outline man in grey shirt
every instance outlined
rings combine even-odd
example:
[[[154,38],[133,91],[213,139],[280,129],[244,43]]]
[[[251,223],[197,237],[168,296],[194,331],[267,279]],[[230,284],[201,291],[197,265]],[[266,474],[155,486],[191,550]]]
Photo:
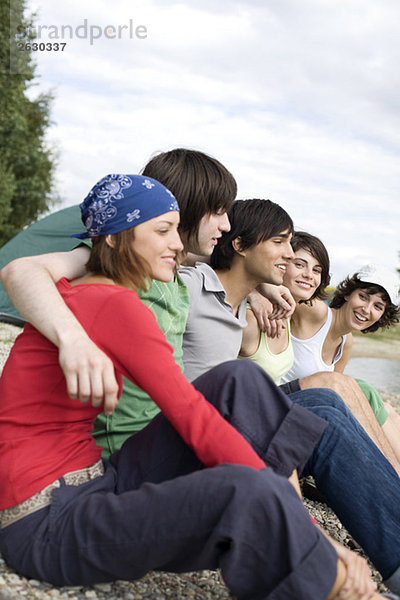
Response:
[[[254,226],[246,239],[246,247],[241,247],[240,235],[231,242],[235,260],[230,261],[229,268],[214,270],[206,263],[196,263],[195,267],[180,268],[180,274],[189,291],[190,309],[183,340],[184,375],[191,381],[219,363],[237,358],[242,340],[242,331],[246,326],[246,298],[260,283],[268,283],[272,288],[281,284],[286,267],[293,254],[290,242],[293,230],[293,223],[288,214],[278,205],[268,200],[252,200],[248,201],[237,201],[234,206],[239,206],[246,220]],[[240,222],[234,222],[234,227],[240,228]]]
[[[191,381],[221,362],[237,357],[241,346],[242,329],[246,327],[246,298],[241,301],[235,314],[233,307],[227,300],[225,290],[215,271],[208,264],[199,262],[193,267],[185,267],[180,269],[179,273],[189,292],[190,302],[189,316],[183,338],[183,355],[185,376]],[[231,358],[224,358],[227,354]]]

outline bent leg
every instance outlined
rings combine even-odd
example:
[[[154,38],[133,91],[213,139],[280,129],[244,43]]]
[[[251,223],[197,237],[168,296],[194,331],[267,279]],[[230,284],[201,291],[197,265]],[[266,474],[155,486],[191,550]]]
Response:
[[[320,372],[307,377],[300,381],[301,389],[322,388],[329,388],[337,392],[356,418],[379,449],[391,464],[399,476],[400,473],[400,463],[394,448],[385,433],[385,429],[380,426],[372,409],[371,406],[357,382],[351,377],[340,373]]]
[[[398,460],[400,461],[400,416],[393,407],[389,403],[385,402],[385,407],[388,413],[388,418],[382,426],[382,428],[392,447],[395,453]]]
[[[243,359],[225,362],[212,369],[192,382],[193,384],[222,415],[229,422],[245,437],[262,459],[278,473],[288,477],[294,469],[302,466],[310,455],[326,426],[325,422],[305,410],[301,406],[293,404],[286,394],[281,391],[263,369],[251,361]]]
[[[205,469],[158,485],[146,483],[138,489],[117,495],[112,490],[114,474],[110,465],[105,476],[87,484],[85,491],[63,487],[57,490],[52,507],[38,512],[5,529],[5,549],[14,547],[13,555],[6,551],[7,560],[26,576],[46,580],[57,585],[85,585],[118,579],[133,580],[141,577],[151,569],[178,572],[220,568],[224,579],[233,594],[240,599],[267,598],[271,595],[276,600],[324,600],[336,581],[337,555],[332,545],[312,523],[307,512],[289,482],[269,469],[258,471],[237,465],[223,465],[212,469]]]
[[[385,579],[391,576],[400,567],[400,521],[398,517],[398,508],[400,504],[400,481],[395,471],[337,395],[332,391],[325,389],[313,389],[295,393],[290,397],[329,422],[324,434],[303,471],[303,475],[312,475],[318,487],[327,499],[330,505],[345,526],[362,547]],[[399,593],[400,586],[392,591]]]

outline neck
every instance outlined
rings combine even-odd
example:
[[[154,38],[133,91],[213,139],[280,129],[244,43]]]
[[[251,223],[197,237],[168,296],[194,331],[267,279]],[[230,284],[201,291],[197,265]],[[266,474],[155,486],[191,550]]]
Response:
[[[240,304],[261,282],[249,278],[243,269],[241,263],[235,262],[229,270],[216,270],[216,273],[222,284],[226,292],[226,302],[231,305],[235,314],[236,314]]]
[[[330,330],[331,330],[333,336],[337,337],[341,337],[347,334],[351,333],[351,329],[345,325],[341,310],[332,308],[332,321]]]
[[[184,252],[186,253],[182,253],[181,264],[184,266],[195,266],[196,262],[204,262],[208,264],[209,264],[210,260],[210,256],[204,256],[196,254],[189,252]]]

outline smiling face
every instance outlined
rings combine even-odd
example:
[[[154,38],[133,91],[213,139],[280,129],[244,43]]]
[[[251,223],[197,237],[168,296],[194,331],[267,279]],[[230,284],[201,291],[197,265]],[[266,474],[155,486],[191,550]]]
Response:
[[[382,294],[376,293],[372,294],[363,289],[355,289],[350,295],[345,297],[345,303],[341,306],[340,310],[349,330],[356,330],[361,331],[370,327],[379,321],[385,312],[386,304]]]
[[[288,265],[283,278],[283,283],[290,291],[296,302],[303,300],[309,300],[321,283],[322,267],[318,260],[306,249],[302,248],[297,250]]]
[[[173,280],[177,263],[177,254],[184,249],[178,232],[179,218],[179,212],[175,211],[171,211],[140,224],[135,227],[134,238],[132,244],[134,252],[144,258],[150,266],[152,278],[166,282]]]
[[[282,284],[287,267],[293,255],[293,251],[290,242],[292,235],[288,230],[286,230],[239,253],[244,257],[244,263],[247,274],[252,278],[259,283],[272,283],[278,285]]]

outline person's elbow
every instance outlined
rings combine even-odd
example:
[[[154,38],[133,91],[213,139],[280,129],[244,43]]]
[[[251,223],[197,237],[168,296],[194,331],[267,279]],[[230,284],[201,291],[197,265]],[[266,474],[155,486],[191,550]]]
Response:
[[[0,280],[3,284],[6,290],[10,286],[12,285],[14,281],[20,281],[25,275],[30,268],[29,265],[29,257],[21,257],[13,260],[5,265],[0,271]]]

